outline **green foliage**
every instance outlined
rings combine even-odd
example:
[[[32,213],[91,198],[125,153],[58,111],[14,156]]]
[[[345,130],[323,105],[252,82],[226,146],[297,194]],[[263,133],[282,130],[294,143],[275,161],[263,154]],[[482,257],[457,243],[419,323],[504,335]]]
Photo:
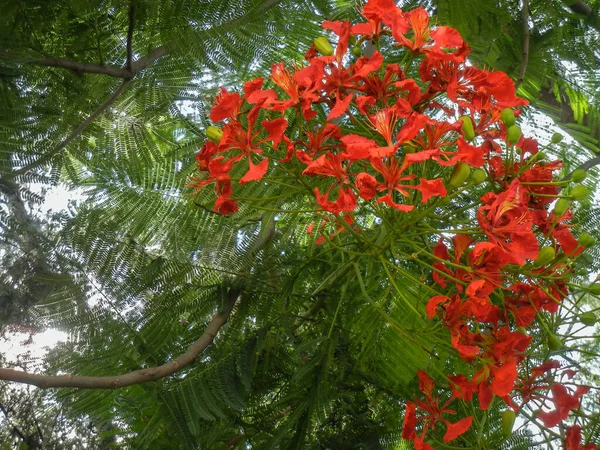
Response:
[[[400,439],[404,402],[418,392],[417,369],[431,369],[443,383],[451,350],[446,336],[433,332],[424,317],[424,303],[432,288],[414,280],[430,280],[432,274],[411,260],[399,260],[394,269],[375,259],[348,256],[332,247],[315,245],[318,235],[305,232],[311,223],[319,230],[321,220],[307,191],[289,188],[285,173],[273,168],[274,183],[249,185],[243,195],[264,199],[228,218],[212,213],[213,192],[191,193],[184,185],[194,170],[194,154],[204,142],[211,99],[219,85],[236,86],[251,76],[267,76],[272,61],[300,61],[325,19],[357,18],[354,2],[237,0],[209,2],[134,0],[133,61],[164,45],[169,52],[126,81],[124,92],[95,120],[64,147],[64,141],[122,85],[119,78],[40,65],[45,56],[120,68],[126,66],[129,4],[91,1],[8,3],[0,17],[0,223],[0,301],[0,326],[54,327],[68,333],[68,341],[52,349],[42,369],[48,374],[113,375],[168,363],[201,336],[214,313],[223,307],[232,288],[242,292],[228,323],[192,366],[156,382],[110,391],[63,389],[42,398],[35,410],[65,411],[64,423],[79,430],[89,420],[89,448],[311,448],[410,448]],[[599,37],[566,12],[561,2],[531,2],[532,34],[527,73],[519,92],[546,114],[567,120],[560,125],[578,142],[576,148],[562,144],[558,150],[569,163],[565,175],[588,157],[577,149],[599,151],[596,57],[592,50]],[[474,50],[473,61],[517,76],[522,48],[517,2],[433,1],[439,23],[457,27]],[[454,448],[531,449],[534,439],[521,429],[505,440],[499,425],[503,404],[498,399],[487,413],[459,410],[460,415],[475,414],[475,429],[453,444]],[[35,193],[34,185],[67,186],[84,197],[62,213],[46,218],[35,213],[44,196]],[[600,230],[600,211],[590,203],[579,204],[574,214],[592,230]],[[467,205],[478,192],[476,188],[439,211],[439,229],[449,227],[442,215]],[[582,256],[582,270],[599,271],[599,246]],[[362,253],[348,233],[338,235],[332,244]],[[379,225],[367,214],[361,219],[375,241]],[[593,188],[599,177],[593,170],[583,184]],[[590,354],[586,376],[598,382]],[[590,440],[600,440],[599,425],[587,434]],[[576,77],[571,77],[563,61],[574,63]],[[444,430],[439,426],[436,438],[441,449]],[[597,353],[597,339],[583,349]],[[531,355],[539,363],[549,355]],[[456,215],[467,224],[473,217]],[[597,299],[585,299],[595,309]]]

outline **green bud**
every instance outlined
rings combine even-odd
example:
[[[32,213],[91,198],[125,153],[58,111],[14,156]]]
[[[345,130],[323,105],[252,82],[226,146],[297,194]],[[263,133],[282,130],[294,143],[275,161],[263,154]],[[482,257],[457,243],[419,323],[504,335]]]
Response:
[[[586,312],[579,315],[579,318],[584,325],[588,326],[592,326],[596,324],[597,320],[597,319],[596,315],[592,312]]]
[[[582,185],[577,185],[572,189],[569,196],[575,200],[583,200],[588,197],[589,193],[589,189],[586,186]]]
[[[551,143],[556,144],[560,143],[563,139],[563,135],[557,132],[553,134],[551,138]]]
[[[318,52],[325,56],[331,56],[334,54],[334,50],[331,44],[327,39],[327,38],[321,36],[321,37],[316,38],[314,41],[315,48],[316,48]]]
[[[456,188],[462,185],[468,177],[470,173],[470,166],[465,163],[461,162],[456,164],[452,173],[449,181],[448,186],[452,188]]]
[[[408,144],[406,144],[402,146],[402,151],[403,149],[404,154],[411,154],[416,152],[417,148],[415,146]]]
[[[355,44],[357,40],[356,41],[356,36],[354,35],[350,35],[348,38],[348,43],[349,45],[353,45]]]
[[[549,334],[547,339],[547,343],[550,350],[553,351],[557,351],[563,348],[563,344],[561,340],[555,335],[553,334]]]
[[[486,180],[487,176],[485,170],[481,169],[475,169],[471,174],[471,181],[476,185],[481,183]]]
[[[564,198],[560,198],[556,203],[554,208],[554,212],[557,218],[561,217],[567,210],[569,208],[570,204],[568,200]]]
[[[508,409],[502,412],[502,427],[503,435],[509,437],[512,433],[512,432],[516,416],[515,412],[511,409]]]
[[[91,149],[95,149],[96,147],[96,138],[94,136],[90,136],[88,140],[88,144]]]
[[[360,46],[355,46],[352,48],[352,52],[354,56],[358,57],[362,56],[362,50]]]
[[[590,247],[594,245],[596,241],[594,237],[589,233],[588,232],[584,232],[579,236],[578,243],[578,244],[583,246],[586,247]]]
[[[206,130],[206,137],[215,143],[219,143],[221,141],[223,134],[222,130],[220,128],[210,125]]]
[[[510,108],[506,108],[502,110],[501,115],[501,119],[505,126],[509,127],[515,124],[515,118],[514,111]]]
[[[555,259],[556,253],[554,248],[550,246],[542,248],[539,252],[538,256],[534,262],[534,266],[537,267],[543,266],[551,262]]]
[[[587,176],[587,172],[583,169],[577,169],[572,173],[571,177],[571,181],[574,182],[579,183],[583,181],[586,177]]]
[[[470,117],[465,115],[460,117],[458,121],[462,121],[462,124],[461,129],[466,140],[471,141],[475,138],[475,134],[474,130],[473,123]]]
[[[513,145],[517,143],[521,137],[522,133],[520,127],[516,125],[513,125],[509,127],[508,126],[506,136],[507,134],[507,140],[510,145]]]
[[[595,283],[590,285],[589,285],[587,289],[591,294],[596,296],[600,296],[600,283]]]

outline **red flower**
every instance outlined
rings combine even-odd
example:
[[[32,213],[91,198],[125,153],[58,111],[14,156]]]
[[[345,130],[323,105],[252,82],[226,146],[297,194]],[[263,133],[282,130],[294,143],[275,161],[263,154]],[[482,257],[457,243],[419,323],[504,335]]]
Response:
[[[443,422],[447,428],[444,438],[444,442],[450,442],[468,430],[472,422],[472,416],[467,417],[455,423],[449,422],[442,414],[448,414],[455,415],[455,411],[447,408],[448,404],[455,398],[452,397],[439,407],[439,397],[434,397],[433,393],[434,381],[423,371],[419,371],[418,374],[420,391],[424,394],[426,401],[418,400],[416,398],[414,403],[409,401],[406,408],[402,435],[404,439],[415,441],[415,449],[419,445],[423,448],[429,448],[424,446],[423,440],[426,434],[429,429],[434,429],[439,422]],[[420,437],[416,436],[415,426],[423,420],[422,432]],[[417,417],[417,408],[421,415]]]
[[[523,265],[527,259],[533,260],[537,257],[539,250],[538,242],[532,230],[533,218],[527,206],[528,196],[520,184],[519,180],[515,178],[510,185],[509,189],[499,194],[490,192],[484,195],[481,200],[486,204],[478,209],[477,217],[479,224],[492,243],[498,245],[508,252],[512,263]]]
[[[540,417],[546,427],[550,428],[555,426],[568,417],[570,411],[579,407],[580,401],[582,396],[589,391],[589,388],[579,386],[573,394],[569,393],[565,386],[558,383],[554,383],[551,388],[553,396],[552,401],[554,404],[555,409],[548,412],[543,411],[538,413],[538,417]]]
[[[357,202],[356,198],[351,188],[339,188],[338,199],[334,202],[327,200],[334,183],[324,195],[321,195],[319,189],[315,187],[314,191],[317,202],[321,208],[336,215],[342,212],[350,212],[355,209]]]
[[[565,450],[597,450],[597,446],[593,443],[589,443],[585,445],[580,444],[582,438],[581,433],[581,427],[577,425],[567,427],[566,431]]]

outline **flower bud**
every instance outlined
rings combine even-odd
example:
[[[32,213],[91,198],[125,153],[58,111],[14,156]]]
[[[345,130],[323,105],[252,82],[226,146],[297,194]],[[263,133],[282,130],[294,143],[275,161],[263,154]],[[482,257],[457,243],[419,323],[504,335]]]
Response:
[[[597,321],[597,319],[596,315],[592,312],[586,312],[579,315],[579,318],[582,323],[587,326],[594,326]]]
[[[589,189],[586,186],[582,185],[577,185],[572,189],[569,196],[575,200],[583,200],[588,197],[589,193]]]
[[[578,243],[580,245],[586,247],[590,247],[594,245],[596,241],[594,237],[589,233],[588,232],[584,232],[579,236]]]
[[[461,162],[456,164],[449,180],[448,185],[451,188],[456,188],[462,185],[468,177],[470,173],[470,166],[465,163]]]
[[[505,126],[509,127],[515,124],[515,118],[514,111],[510,108],[506,108],[502,110],[501,115],[501,119]]]
[[[415,153],[417,149],[415,146],[408,144],[404,144],[402,147],[404,154],[410,154]]]
[[[559,218],[566,212],[570,205],[568,200],[564,198],[560,198],[556,203],[554,208],[554,212],[556,216],[557,220]]]
[[[319,37],[314,40],[315,49],[316,48],[318,52],[325,56],[331,56],[334,54],[334,50],[332,46],[328,40],[324,37]]]
[[[471,180],[475,185],[480,184],[487,179],[487,175],[484,169],[475,169],[471,174]]]
[[[539,252],[538,256],[534,262],[534,266],[537,267],[543,266],[551,262],[555,259],[556,254],[554,248],[550,246],[542,248]]]
[[[513,428],[516,416],[515,412],[511,409],[508,409],[502,412],[502,427],[503,435],[507,437],[511,435]]]
[[[563,135],[557,132],[553,134],[551,138],[551,143],[556,144],[560,143],[562,141],[563,137]]]
[[[563,344],[561,340],[555,335],[551,333],[548,335],[547,342],[548,346],[551,351],[557,351],[563,348]]]
[[[582,182],[586,177],[587,176],[587,172],[583,169],[577,169],[572,173],[570,181],[578,183]]]
[[[461,129],[466,140],[471,141],[475,138],[475,134],[474,130],[473,123],[470,117],[465,115],[460,117],[458,121],[462,121],[462,124]]]
[[[362,50],[360,46],[355,46],[352,48],[352,52],[354,56],[358,57],[362,56]]]
[[[513,125],[509,127],[508,126],[506,135],[507,137],[507,142],[511,145],[513,145],[517,143],[521,137],[522,133],[520,127],[516,125]]]
[[[222,130],[220,128],[210,125],[206,130],[206,134],[207,138],[215,143],[219,143],[221,141],[223,134]]]
[[[595,283],[590,285],[589,285],[587,289],[591,294],[596,296],[600,296],[600,283]]]

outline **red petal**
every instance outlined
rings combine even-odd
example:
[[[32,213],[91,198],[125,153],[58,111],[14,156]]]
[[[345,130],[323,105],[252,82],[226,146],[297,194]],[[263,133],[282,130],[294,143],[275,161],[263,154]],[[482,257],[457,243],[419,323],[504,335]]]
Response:
[[[252,181],[260,180],[266,173],[268,168],[268,164],[269,160],[266,158],[257,165],[254,165],[249,157],[248,159],[249,165],[249,169],[245,175],[240,179],[239,184],[243,184]]]
[[[358,135],[347,135],[340,139],[346,148],[342,154],[343,157],[352,161],[369,158],[370,154],[370,150],[378,147],[375,141]]]
[[[444,26],[440,26],[431,32],[431,38],[436,41],[436,47],[453,48],[460,48],[463,44],[463,40],[459,33],[456,29],[450,27]]]
[[[486,382],[482,382],[479,386],[478,393],[478,397],[481,410],[485,411],[488,409],[491,402],[493,398],[493,393],[490,387]]]
[[[421,184],[414,187],[421,192],[422,196],[422,201],[423,203],[427,202],[430,197],[435,196],[440,196],[444,197],[448,194],[441,178],[431,180],[420,178]]]
[[[262,126],[267,130],[268,134],[267,138],[264,139],[273,141],[273,145],[276,146],[280,143],[283,138],[283,135],[288,124],[287,120],[283,118],[280,118],[269,121],[267,120],[261,122]]]
[[[446,296],[438,295],[440,296],[435,296],[430,299],[426,307],[426,312],[429,319],[433,319],[436,313],[437,308],[439,304],[449,302],[450,298]]]
[[[453,424],[447,424],[447,431],[444,436],[444,442],[449,442],[453,440],[459,436],[467,431],[470,427],[472,423],[473,417],[469,416]]]
[[[383,57],[380,52],[376,50],[373,55],[369,58],[365,57],[361,57],[355,64],[355,70],[353,78],[357,78],[364,77],[377,70],[383,63]]]
[[[416,413],[416,405],[412,402],[408,401],[406,404],[406,409],[404,419],[402,434],[403,439],[407,440],[411,440],[415,438],[415,427],[417,420]]]
[[[411,211],[415,207],[411,205],[409,205],[399,204],[394,202],[389,194],[379,198],[376,203],[382,203],[382,202],[400,211],[407,212]]]
[[[339,97],[339,92],[336,96],[336,104],[331,110],[327,118],[328,121],[340,116],[346,112],[351,101],[354,96],[351,94],[347,96],[342,100]]]
[[[495,377],[492,383],[492,391],[497,395],[501,397],[508,395],[513,389],[517,376],[517,370],[515,361],[508,361],[503,364],[495,373]]]
[[[236,110],[240,103],[241,96],[235,92],[230,94],[225,88],[221,88],[217,96],[215,105],[211,111],[210,118],[212,122],[219,122],[231,116]]]

